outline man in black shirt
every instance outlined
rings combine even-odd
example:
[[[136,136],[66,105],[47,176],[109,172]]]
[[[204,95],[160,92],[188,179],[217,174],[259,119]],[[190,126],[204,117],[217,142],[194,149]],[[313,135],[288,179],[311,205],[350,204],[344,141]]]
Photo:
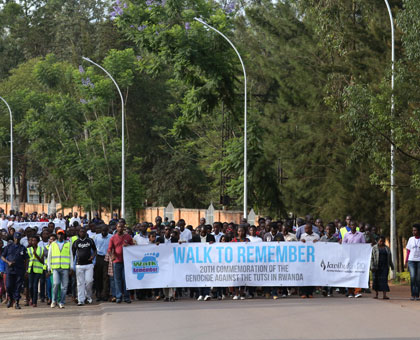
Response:
[[[93,240],[87,236],[86,228],[81,228],[79,231],[79,238],[73,244],[72,249],[73,253],[76,258],[76,275],[77,279],[78,301],[78,306],[84,305],[86,299],[89,304],[93,303],[92,302],[92,290],[93,282],[94,266],[93,261],[96,255],[97,250],[95,244]]]

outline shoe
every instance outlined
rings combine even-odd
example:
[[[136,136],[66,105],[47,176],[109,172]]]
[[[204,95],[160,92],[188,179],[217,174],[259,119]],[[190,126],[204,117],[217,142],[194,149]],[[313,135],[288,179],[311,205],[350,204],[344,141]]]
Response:
[[[411,297],[410,299],[411,301],[415,301],[416,298],[415,297]]]
[[[227,299],[225,298],[227,297],[223,294],[221,298],[223,300]]]
[[[93,301],[92,298],[88,298],[87,301],[88,304],[92,304]]]
[[[302,299],[306,299],[308,297],[306,295],[302,295],[301,297]]]
[[[197,299],[197,301],[202,301],[203,300],[203,296],[201,294]]]
[[[361,298],[362,296],[363,295],[359,293],[355,295],[355,298]]]
[[[419,297],[415,297],[415,301],[419,301],[420,299]]]
[[[161,298],[161,296],[156,296],[155,299],[155,301],[159,301]]]
[[[124,302],[128,304],[131,304],[132,301],[130,300],[125,300]]]
[[[349,294],[348,297],[349,298],[354,298],[354,295],[353,294]]]
[[[10,308],[13,304],[12,298],[11,300],[10,298],[7,302],[7,308]],[[415,299],[413,298],[412,298],[413,300]]]
[[[116,297],[112,297],[111,302],[115,303],[117,301]]]
[[[313,296],[311,295],[306,296],[309,298],[313,298]]]
[[[49,299],[47,299],[46,304],[49,305],[50,305],[52,301]]]
[[[241,296],[240,299],[241,300],[245,300],[246,299],[245,296]]]
[[[207,294],[204,298],[204,301],[207,301],[211,299],[212,298],[208,295]]]
[[[328,294],[327,297],[332,297],[332,294]]]
[[[277,294],[276,296],[275,294],[273,297],[273,300],[277,300],[278,298]]]
[[[55,303],[57,302],[52,302],[51,304],[51,308],[55,308],[57,304]]]
[[[239,298],[238,294],[237,296],[236,294],[233,298],[233,300],[238,300]]]
[[[169,302],[169,298],[165,298],[164,301],[165,302]]]
[[[323,289],[322,294],[324,297],[327,296],[327,291],[324,291]]]
[[[122,300],[120,299],[116,299],[116,303],[118,304],[122,302]]]
[[[60,303],[59,302],[59,307],[60,309],[64,309],[65,308],[64,304]]]
[[[282,297],[283,298],[287,298],[288,295],[286,294],[282,294],[281,298]]]
[[[15,305],[15,309],[21,309],[21,308],[18,302],[16,302]]]
[[[41,303],[44,303],[45,302],[45,298],[41,298]]]
[[[171,302],[175,302],[175,298],[174,297],[170,297],[169,300]]]
[[[218,295],[217,300],[222,300],[222,298],[223,297],[219,296]]]
[[[37,304],[32,304],[32,307],[37,307]]]

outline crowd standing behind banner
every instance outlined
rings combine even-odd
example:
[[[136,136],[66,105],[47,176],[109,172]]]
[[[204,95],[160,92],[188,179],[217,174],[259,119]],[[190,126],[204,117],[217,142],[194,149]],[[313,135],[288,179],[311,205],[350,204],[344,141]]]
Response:
[[[148,299],[174,301],[182,297],[194,298],[199,301],[232,299],[242,300],[260,295],[273,299],[286,298],[291,295],[298,295],[302,298],[312,298],[315,292],[329,298],[335,294],[344,294],[350,298],[360,298],[363,290],[343,287],[218,287],[145,289],[129,291],[125,286],[123,248],[131,245],[162,244],[179,244],[193,242],[209,243],[222,242],[305,242],[371,243],[372,247],[371,271],[373,280],[372,287],[376,293],[374,298],[378,298],[381,291],[383,299],[389,299],[388,272],[393,266],[390,250],[385,244],[385,238],[379,235],[375,227],[362,223],[357,224],[349,215],[343,224],[338,218],[324,227],[323,221],[308,215],[305,220],[298,218],[295,226],[291,220],[274,221],[269,217],[259,219],[256,226],[248,224],[244,218],[240,224],[216,222],[209,226],[204,218],[200,219],[200,225],[194,228],[181,219],[178,223],[157,217],[154,224],[145,222],[127,228],[125,221],[114,214],[108,226],[97,215],[90,221],[87,216],[79,217],[77,213],[64,216],[60,213],[50,217],[43,213],[7,215],[2,212],[0,224],[1,235],[0,250],[0,297],[3,304],[20,310],[22,298],[25,306],[37,307],[39,301],[54,307],[64,308],[66,301],[70,300],[80,306],[102,301],[131,303],[134,299]],[[413,236],[408,240],[406,262],[411,276],[411,300],[419,300],[420,274],[420,224],[413,224]]]

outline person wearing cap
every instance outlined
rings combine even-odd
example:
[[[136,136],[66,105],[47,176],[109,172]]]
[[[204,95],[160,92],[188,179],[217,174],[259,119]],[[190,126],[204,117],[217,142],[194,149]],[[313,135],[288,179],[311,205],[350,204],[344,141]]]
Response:
[[[71,242],[65,239],[65,234],[64,230],[60,229],[57,232],[57,240],[51,244],[49,248],[47,266],[50,274],[52,271],[53,279],[53,290],[51,308],[54,308],[58,304],[59,308],[64,308],[65,300],[69,281],[69,277],[72,273],[73,257],[71,246]],[[61,286],[61,300],[58,302],[58,290]]]
[[[20,244],[21,233],[15,232],[13,236],[13,243],[7,245],[2,253],[1,259],[5,262],[7,266],[6,271],[7,275],[6,282],[6,287],[9,298],[7,305],[7,309],[11,307],[15,300],[15,309],[21,309],[19,304],[20,296],[24,280],[26,264],[28,259],[28,256],[26,248]]]

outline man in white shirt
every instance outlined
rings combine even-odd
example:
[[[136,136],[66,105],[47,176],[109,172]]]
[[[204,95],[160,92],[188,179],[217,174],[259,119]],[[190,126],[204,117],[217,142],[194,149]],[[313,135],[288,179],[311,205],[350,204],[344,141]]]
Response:
[[[304,229],[305,232],[301,235],[300,240],[301,242],[306,243],[314,243],[318,241],[319,241],[320,237],[318,234],[313,232],[312,229],[312,222],[308,221],[305,226]],[[301,287],[301,297],[304,298],[312,298],[313,296],[314,287],[312,286],[308,286],[304,287]]]
[[[147,233],[148,224],[145,222],[144,222],[139,225],[139,233],[134,236],[134,243],[137,245],[144,245],[149,244],[149,239]]]
[[[6,230],[7,232],[8,228],[8,221],[5,214],[2,214],[1,217],[0,224],[0,228]]]
[[[78,213],[76,211],[73,216],[70,220],[70,226],[72,226],[75,221],[77,221],[79,225],[83,225],[82,224],[80,217],[78,217]]]
[[[311,223],[310,221],[306,223],[305,228],[305,232],[301,235],[300,240],[302,242],[311,242],[315,243],[315,242],[319,241],[320,237],[317,233],[314,233],[312,229],[313,229],[312,222]]]
[[[184,219],[180,219],[178,222],[178,225],[180,232],[179,242],[182,243],[187,243],[191,241],[192,237],[192,233],[189,229],[185,228],[186,223]]]
[[[213,224],[213,230],[212,234],[214,237],[216,241],[216,242],[220,242],[221,237],[224,235],[222,231],[221,233],[222,225],[222,223],[220,222],[216,222],[214,223]]]
[[[62,213],[58,213],[57,218],[55,218],[53,222],[54,222],[55,226],[55,227],[59,227],[64,230],[66,230],[66,222],[64,218],[63,217]]]

